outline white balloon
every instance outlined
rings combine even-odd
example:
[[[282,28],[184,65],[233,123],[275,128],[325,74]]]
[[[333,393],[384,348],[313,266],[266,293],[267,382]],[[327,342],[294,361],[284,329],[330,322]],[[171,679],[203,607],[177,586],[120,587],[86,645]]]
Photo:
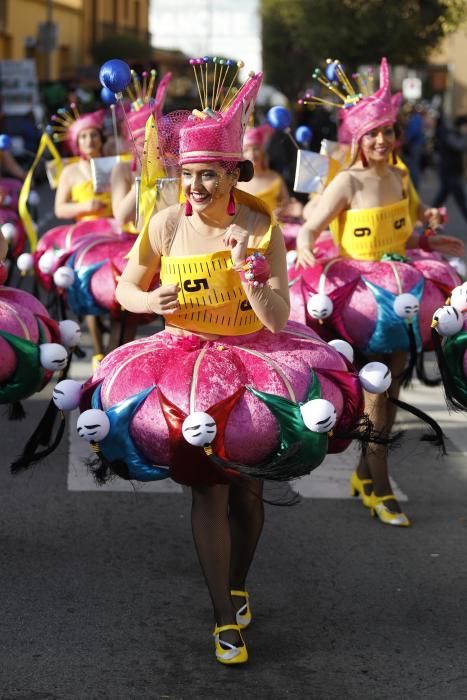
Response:
[[[72,320],[67,319],[60,322],[59,325],[61,343],[68,348],[73,348],[77,346],[80,341],[82,332],[78,323]]]
[[[110,433],[110,421],[105,411],[98,409],[90,409],[83,412],[79,417],[77,423],[77,429],[78,435],[89,442],[100,442]]]
[[[412,319],[419,310],[419,301],[415,295],[408,293],[403,293],[395,297],[393,305],[394,310],[397,315],[402,318]]]
[[[33,190],[31,190],[28,197],[28,204],[31,206],[38,206],[40,202],[40,196],[37,191]]]
[[[354,363],[354,351],[352,346],[347,341],[340,339],[336,339],[329,341],[329,345],[333,347],[333,348],[347,359],[350,363]]]
[[[182,432],[185,439],[191,445],[202,447],[209,445],[215,439],[217,432],[217,426],[215,421],[208,413],[197,411],[188,415],[185,419],[182,426]]]
[[[287,268],[290,269],[294,266],[297,259],[297,251],[295,250],[291,250],[286,253],[286,256]]]
[[[359,373],[360,382],[365,390],[370,393],[378,394],[386,392],[392,383],[392,375],[387,365],[379,362],[370,362],[363,366]]]
[[[459,310],[452,306],[443,306],[436,310],[433,316],[432,325],[441,336],[446,337],[452,336],[462,330],[464,323],[463,315]]]
[[[456,271],[461,277],[465,277],[467,272],[467,269],[465,261],[461,258],[455,257],[449,259],[449,263]]]
[[[75,278],[74,270],[70,267],[66,266],[61,266],[54,272],[53,278],[55,285],[60,288],[66,289],[72,286]]]
[[[45,251],[39,259],[37,264],[39,269],[42,273],[47,274],[51,273],[57,264],[57,259],[54,251],[49,249]]]
[[[24,273],[28,272],[33,269],[34,260],[32,254],[28,253],[23,253],[17,257],[17,266],[20,272]]]
[[[312,295],[307,302],[307,311],[311,317],[318,320],[327,318],[333,313],[333,303],[329,296],[325,294],[318,293]]]
[[[300,407],[300,410],[304,424],[311,432],[328,433],[335,426],[337,419],[336,409],[332,403],[325,399],[312,399]]]
[[[450,302],[451,306],[461,313],[466,312],[467,310],[467,282],[454,288],[451,293],[451,298]]]
[[[69,379],[65,379],[57,383],[53,390],[52,397],[54,404],[58,409],[67,411],[69,410],[73,410],[79,406],[82,385],[77,381]]]
[[[1,232],[6,240],[9,242],[13,239],[17,232],[17,228],[14,224],[10,222],[5,222],[0,228]]]
[[[66,348],[57,343],[44,343],[39,346],[40,358],[40,364],[46,369],[50,371],[56,371],[64,369],[67,363],[68,355]]]

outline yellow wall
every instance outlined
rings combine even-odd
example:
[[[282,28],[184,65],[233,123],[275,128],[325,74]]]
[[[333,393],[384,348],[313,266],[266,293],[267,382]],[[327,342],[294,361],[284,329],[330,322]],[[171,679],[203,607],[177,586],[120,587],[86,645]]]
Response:
[[[4,18],[0,16],[0,59],[14,59],[35,58],[39,80],[49,79],[54,80],[72,75],[78,67],[92,64],[89,48],[92,41],[127,31],[138,35],[141,39],[145,38],[149,30],[149,0],[52,0],[52,21],[58,24],[58,48],[50,53],[49,75],[47,75],[48,55],[38,51],[31,45],[26,49],[27,40],[36,38],[39,24],[47,21],[47,0],[4,0],[6,10]]]
[[[40,52],[30,44],[28,49],[26,45],[28,41],[37,37],[39,23],[47,22],[47,4],[45,0],[7,0],[5,24],[1,33],[0,52],[0,59],[14,59],[35,58],[39,79],[57,79],[82,61],[81,35],[82,29],[82,23],[81,0],[57,0],[53,2],[52,19],[58,26],[58,48],[50,54],[49,76],[47,76],[47,54]]]

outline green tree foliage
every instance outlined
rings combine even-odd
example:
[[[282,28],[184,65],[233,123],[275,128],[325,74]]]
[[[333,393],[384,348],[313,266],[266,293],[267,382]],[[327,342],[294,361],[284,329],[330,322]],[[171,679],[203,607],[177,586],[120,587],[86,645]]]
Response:
[[[263,58],[267,82],[276,86],[290,98],[295,99],[299,91],[306,85],[310,86],[312,71],[328,57],[338,58],[351,70],[362,64],[375,64],[384,54],[392,64],[416,65],[425,62],[429,55],[447,33],[456,29],[467,16],[467,0],[262,0],[261,9],[263,28]]]
[[[154,49],[148,42],[142,40],[131,34],[121,34],[103,39],[95,43],[91,48],[91,54],[95,63],[100,64],[106,61],[120,56],[126,60],[148,60],[152,58]]]

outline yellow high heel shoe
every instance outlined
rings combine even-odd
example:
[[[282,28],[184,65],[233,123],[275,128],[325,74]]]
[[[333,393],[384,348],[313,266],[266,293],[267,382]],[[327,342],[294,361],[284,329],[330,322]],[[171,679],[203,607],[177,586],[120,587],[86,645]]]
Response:
[[[370,497],[371,516],[375,517],[377,516],[382,523],[389,525],[400,527],[407,527],[411,525],[411,523],[407,516],[403,513],[391,511],[385,504],[385,501],[394,500],[394,495],[390,494],[380,497],[372,493]]]
[[[245,603],[237,610],[236,615],[236,621],[240,628],[241,629],[245,629],[251,623],[252,617],[251,611],[249,603],[249,595],[247,591],[243,590],[231,590],[230,592],[231,596],[237,597],[241,597],[245,599]]]
[[[365,485],[372,485],[373,483],[372,479],[360,479],[356,471],[356,470],[352,473],[350,483],[351,491],[351,495],[354,497],[360,495],[362,502],[364,506],[370,508],[371,494],[366,494],[364,489]]]
[[[248,652],[238,624],[231,624],[227,625],[219,626],[216,625],[213,633],[215,640],[215,654],[218,662],[228,665],[241,664],[248,661]],[[238,633],[242,643],[241,646],[237,646],[229,642],[220,639],[220,633],[229,630],[234,630]]]

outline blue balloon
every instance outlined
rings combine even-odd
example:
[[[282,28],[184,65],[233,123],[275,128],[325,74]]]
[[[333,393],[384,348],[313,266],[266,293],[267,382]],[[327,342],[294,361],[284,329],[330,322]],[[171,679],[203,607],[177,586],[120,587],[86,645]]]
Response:
[[[305,125],[300,125],[295,131],[295,138],[298,144],[307,146],[310,142],[312,137],[312,131],[309,127]]]
[[[101,100],[104,104],[109,106],[116,103],[116,98],[114,92],[112,92],[109,88],[105,87],[104,86],[101,90],[100,95]]]
[[[127,63],[119,59],[111,59],[103,64],[100,69],[99,75],[99,79],[103,87],[107,88],[114,93],[122,92],[129,84],[131,80],[131,72]]]
[[[336,66],[336,62],[331,62],[326,66],[325,71],[326,76],[328,80],[332,82],[337,80]]]
[[[11,140],[9,136],[5,134],[0,134],[0,150],[5,151],[10,150],[11,148]]]
[[[284,130],[290,127],[292,121],[292,117],[288,109],[282,106],[273,106],[268,110],[266,117],[268,124],[275,129]]]

